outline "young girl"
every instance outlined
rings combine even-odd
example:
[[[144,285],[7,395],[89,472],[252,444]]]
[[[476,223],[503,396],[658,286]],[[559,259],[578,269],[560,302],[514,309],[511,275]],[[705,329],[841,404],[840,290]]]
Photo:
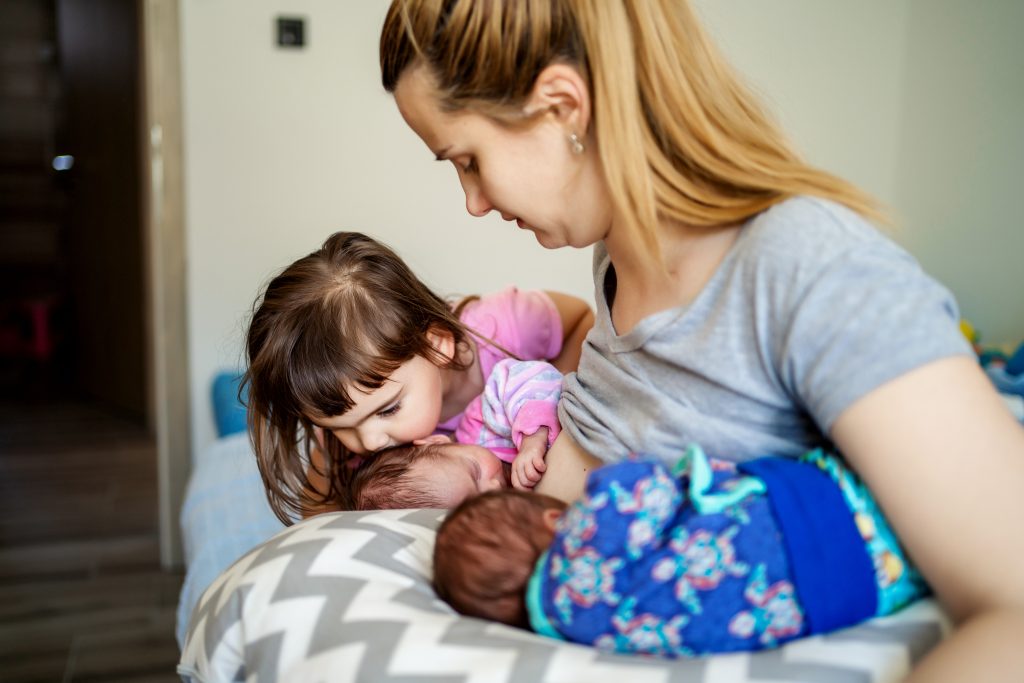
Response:
[[[454,308],[427,288],[390,248],[360,233],[339,232],[331,236],[319,250],[295,262],[270,281],[254,308],[247,338],[250,433],[271,506],[284,523],[319,511],[350,508],[346,489],[355,459],[385,448],[426,438],[437,430],[452,430],[469,402],[484,390],[484,379],[498,360],[509,355],[525,359],[549,359],[562,370],[574,368],[582,341],[593,320],[586,302],[566,295],[508,289],[488,297],[467,299]]]
[[[587,469],[638,451],[668,459],[684,443],[699,442],[714,456],[743,460],[765,453],[793,456],[831,443],[869,486],[913,559],[961,627],[921,662],[914,676],[922,680],[1009,679],[1024,669],[1024,537],[1015,526],[1024,515],[1024,432],[1001,402],[958,330],[956,302],[912,258],[868,223],[880,213],[859,189],[802,161],[712,44],[686,0],[392,1],[380,39],[382,79],[406,121],[437,157],[454,163],[471,215],[499,211],[549,248],[593,246],[597,318],[576,374],[567,377],[560,407],[561,435],[549,452],[539,489],[569,501],[580,494]]]

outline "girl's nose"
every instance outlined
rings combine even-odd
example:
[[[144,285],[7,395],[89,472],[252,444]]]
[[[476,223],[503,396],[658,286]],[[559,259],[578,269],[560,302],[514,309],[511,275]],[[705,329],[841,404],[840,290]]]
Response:
[[[372,453],[380,450],[390,445],[390,439],[388,435],[381,431],[374,430],[360,433],[360,440],[366,452]]]

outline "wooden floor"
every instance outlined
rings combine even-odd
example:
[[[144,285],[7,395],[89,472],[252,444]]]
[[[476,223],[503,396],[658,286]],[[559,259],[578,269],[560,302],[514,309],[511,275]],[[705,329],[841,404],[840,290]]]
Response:
[[[175,607],[182,580],[181,574],[160,571],[158,550],[156,463],[153,438],[139,424],[89,404],[67,401],[57,405],[0,398],[0,683],[47,681],[68,682],[104,681],[157,683],[181,680],[174,673],[179,652],[173,636]]]

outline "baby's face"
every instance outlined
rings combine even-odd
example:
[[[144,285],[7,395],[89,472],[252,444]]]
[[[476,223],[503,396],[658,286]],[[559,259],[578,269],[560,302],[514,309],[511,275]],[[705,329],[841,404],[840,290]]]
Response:
[[[436,453],[436,457],[418,459],[411,466],[413,476],[426,482],[446,504],[446,508],[453,508],[465,499],[487,491],[502,488],[511,488],[509,466],[501,460],[489,450],[479,445],[452,443],[443,445]]]

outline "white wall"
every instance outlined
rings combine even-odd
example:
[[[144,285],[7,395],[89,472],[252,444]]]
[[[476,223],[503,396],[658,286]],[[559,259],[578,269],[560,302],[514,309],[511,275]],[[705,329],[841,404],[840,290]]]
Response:
[[[334,229],[361,229],[394,246],[429,284],[442,293],[486,292],[509,283],[562,290],[590,299],[589,252],[545,252],[532,238],[496,218],[473,219],[467,215],[453,169],[436,161],[403,122],[379,82],[377,39],[387,0],[182,0],[191,377],[195,449],[214,438],[206,392],[217,368],[239,365],[246,314],[268,275],[315,247]],[[1011,342],[1024,338],[1020,277],[1013,276],[1024,238],[1008,209],[1024,153],[1020,136],[1022,52],[1017,36],[1024,5],[1017,0],[963,3],[959,0],[771,0],[697,0],[697,5],[733,62],[766,97],[797,145],[811,161],[855,181],[894,207],[905,226],[896,236],[957,293],[965,312],[990,340]],[[272,44],[273,17],[278,13],[306,16],[310,44],[303,50],[280,50]]]
[[[1019,206],[1024,184],[1024,1],[1017,0],[986,0],[976,3],[953,0],[911,0],[904,113],[900,136],[898,184],[897,192],[906,222],[905,244],[937,276],[957,294],[962,313],[976,325],[985,343],[1019,344],[1024,338],[1024,227]]]
[[[1019,0],[986,0],[977,4],[954,0],[864,0],[853,2],[810,0],[697,0],[697,5],[734,64],[765,98],[807,159],[853,181],[883,200],[896,220],[891,235],[913,253],[928,271],[955,292],[963,315],[974,323],[986,344],[1016,345],[1024,339],[1024,301],[1020,263],[1024,250],[1024,230],[1014,198],[1024,177],[1024,70],[1024,3]]]
[[[376,45],[387,4],[384,0],[182,0],[190,378],[193,398],[193,449],[200,449],[215,437],[208,397],[210,381],[217,369],[241,365],[244,325],[259,288],[272,273],[315,248],[335,229],[363,230],[394,247],[421,278],[441,294],[488,292],[509,284],[565,291],[592,301],[589,250],[551,252],[538,247],[532,235],[494,217],[473,220],[465,211],[463,195],[450,164],[440,164],[401,119],[393,103],[380,84]],[[273,42],[273,21],[277,13],[307,17],[308,46],[301,50],[278,49]]]
[[[764,100],[797,147],[810,162],[853,181],[886,203],[894,202],[908,11],[905,0],[861,0],[854,2],[811,0],[696,0],[696,4],[716,40],[733,65]]]

